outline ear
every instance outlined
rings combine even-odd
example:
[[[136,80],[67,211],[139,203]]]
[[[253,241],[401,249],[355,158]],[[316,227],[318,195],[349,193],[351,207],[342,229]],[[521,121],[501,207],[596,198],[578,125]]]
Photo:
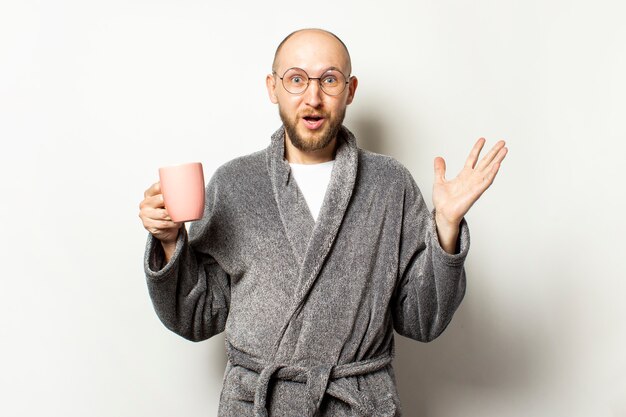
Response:
[[[348,86],[349,92],[346,104],[348,105],[351,104],[354,98],[355,94],[358,84],[358,80],[355,76],[351,76],[349,80],[349,82]]]
[[[277,104],[278,102],[275,89],[276,89],[276,85],[275,78],[272,74],[268,74],[266,77],[266,85],[268,93],[270,99],[273,104]]]

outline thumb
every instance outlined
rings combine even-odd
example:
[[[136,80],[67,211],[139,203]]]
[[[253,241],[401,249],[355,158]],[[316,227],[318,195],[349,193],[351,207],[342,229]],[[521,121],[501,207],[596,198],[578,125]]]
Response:
[[[444,182],[445,180],[445,175],[446,167],[445,160],[441,157],[436,157],[434,160],[434,168],[435,180],[438,182]]]
[[[155,195],[160,194],[161,192],[160,182],[156,182],[151,185],[144,193],[144,198],[151,197]]]

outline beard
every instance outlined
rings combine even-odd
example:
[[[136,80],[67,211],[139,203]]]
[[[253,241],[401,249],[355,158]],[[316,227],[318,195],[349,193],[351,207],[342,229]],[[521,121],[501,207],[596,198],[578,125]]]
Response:
[[[344,120],[346,109],[344,108],[332,119],[328,113],[321,113],[325,119],[325,125],[320,131],[308,132],[313,138],[307,139],[297,132],[298,122],[301,118],[301,115],[296,115],[291,121],[279,105],[279,114],[289,138],[294,147],[301,151],[306,152],[316,151],[324,148],[330,144],[336,137]]]

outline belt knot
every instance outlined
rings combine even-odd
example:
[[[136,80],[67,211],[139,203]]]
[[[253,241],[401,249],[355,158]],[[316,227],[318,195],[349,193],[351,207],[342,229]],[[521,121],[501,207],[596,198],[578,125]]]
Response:
[[[254,371],[259,374],[255,387],[253,411],[255,417],[268,417],[267,399],[269,383],[272,378],[284,380],[289,380],[306,384],[307,415],[313,417],[317,415],[323,398],[327,394],[349,405],[362,416],[383,415],[382,409],[379,413],[370,399],[355,386],[354,381],[346,380],[347,377],[363,375],[379,370],[390,364],[393,358],[393,352],[369,359],[357,362],[336,365],[330,364],[322,364],[306,367],[295,365],[272,363],[265,363],[237,349],[227,342],[227,352],[231,363]],[[394,415],[396,407],[392,404],[385,408]]]

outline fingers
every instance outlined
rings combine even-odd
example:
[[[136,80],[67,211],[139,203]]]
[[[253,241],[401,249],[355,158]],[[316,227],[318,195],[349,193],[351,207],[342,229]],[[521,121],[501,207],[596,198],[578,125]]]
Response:
[[[508,148],[506,147],[502,147],[499,151],[494,160],[494,162],[499,163],[505,158],[508,152]]]
[[[154,208],[146,207],[144,210],[145,217],[157,220],[171,221],[171,219],[166,209],[162,208]]]
[[[496,163],[492,165],[492,166],[488,173],[487,173],[483,179],[483,180],[485,184],[485,189],[491,186],[491,185],[495,179],[500,167],[500,163]]]
[[[144,198],[152,196],[159,194],[161,194],[161,189],[160,182],[157,182],[153,184],[144,192]]]
[[[177,230],[181,228],[185,223],[162,220],[151,219],[143,219],[144,228],[155,237],[163,242],[169,242],[176,239],[177,234]]]
[[[495,179],[501,165],[501,162],[505,157],[508,151],[507,147],[502,147],[498,152],[494,158],[489,170],[484,179],[488,184],[487,187],[491,185]]]
[[[157,209],[149,207],[143,207],[139,215],[143,223],[144,228],[160,240],[171,238],[173,232],[181,227],[185,223],[181,222],[173,222],[166,209]]]
[[[165,208],[165,206],[163,194],[158,194],[151,197],[146,198],[146,201],[149,206],[155,208]]]
[[[178,228],[180,223],[174,222],[170,220],[159,219],[151,218],[144,218],[144,227],[153,233],[160,231],[171,229]]]
[[[145,191],[144,196],[144,200],[140,201],[139,207],[140,211],[139,216],[144,222],[148,219],[163,221],[172,221],[165,207],[164,198],[162,193],[160,193],[160,183],[157,182]]]
[[[479,138],[478,140],[473,147],[467,159],[466,160],[465,167],[473,169],[478,159],[480,153],[486,141],[484,138]]]
[[[434,166],[435,180],[438,182],[445,182],[445,176],[446,166],[445,161],[444,159],[440,157],[436,157],[434,160]]]
[[[484,170],[485,169],[490,169],[493,162],[499,162],[495,157],[500,156],[503,158],[506,152],[501,156],[500,152],[503,148],[504,150],[505,142],[506,141],[500,140],[493,146],[489,153],[485,155],[476,167],[476,169]]]
[[[159,221],[172,222],[172,220],[168,213],[166,209],[162,208],[156,208],[145,206],[140,209],[139,216],[144,223],[149,220],[155,221]]]
[[[175,242],[179,233],[179,229],[184,226],[184,222],[174,222],[170,217],[164,203],[163,195],[161,191],[160,182],[157,182],[149,187],[144,193],[144,199],[140,204],[139,218],[141,218],[144,228],[151,234],[162,242]]]
[[[141,202],[139,206],[140,209],[143,209],[144,207],[153,208],[165,208],[163,194],[157,194],[155,195],[149,196],[144,198]]]

